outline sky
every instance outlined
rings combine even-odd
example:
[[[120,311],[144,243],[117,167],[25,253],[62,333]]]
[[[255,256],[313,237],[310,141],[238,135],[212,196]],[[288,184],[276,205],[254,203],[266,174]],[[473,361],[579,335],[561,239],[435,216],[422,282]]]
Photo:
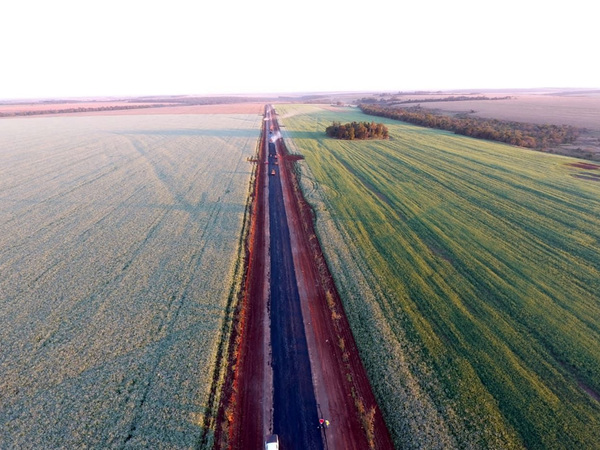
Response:
[[[560,1],[516,0],[489,2],[478,0],[344,0],[278,0],[212,0],[207,2],[196,0],[5,0],[0,3],[0,99],[113,96],[242,94],[339,91],[373,91],[390,92],[420,90],[484,89],[554,87],[599,88],[597,17],[589,0]]]

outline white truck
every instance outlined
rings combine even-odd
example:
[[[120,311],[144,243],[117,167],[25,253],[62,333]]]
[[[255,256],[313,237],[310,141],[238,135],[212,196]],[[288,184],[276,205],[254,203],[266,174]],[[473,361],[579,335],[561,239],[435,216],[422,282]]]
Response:
[[[265,443],[265,450],[279,450],[279,444],[278,435],[274,434],[269,436],[268,437]]]

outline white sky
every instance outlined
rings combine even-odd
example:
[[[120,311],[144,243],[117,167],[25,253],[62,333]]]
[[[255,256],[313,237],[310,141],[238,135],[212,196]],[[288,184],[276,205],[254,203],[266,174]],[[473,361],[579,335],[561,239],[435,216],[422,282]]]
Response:
[[[300,2],[265,0],[3,0],[0,4],[0,99],[47,97],[124,96],[130,95],[244,93],[349,90],[393,91],[423,89],[567,87],[600,87],[596,4],[588,0],[555,1],[507,0],[492,3],[481,0],[304,0]]]

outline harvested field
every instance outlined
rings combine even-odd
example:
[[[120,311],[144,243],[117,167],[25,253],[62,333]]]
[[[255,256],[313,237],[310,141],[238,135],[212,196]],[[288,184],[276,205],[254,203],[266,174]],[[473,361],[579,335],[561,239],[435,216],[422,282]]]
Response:
[[[511,99],[487,100],[445,101],[436,102],[432,101],[422,102],[422,107],[457,113],[471,113],[477,116],[505,120],[540,124],[571,125],[576,127],[600,129],[600,95],[594,95],[584,94],[567,96],[550,93],[530,94],[512,93],[508,92],[500,95],[509,95]],[[501,94],[484,94],[492,98]],[[402,106],[414,106],[419,103],[400,105]],[[422,96],[423,100],[427,100],[432,96]],[[419,96],[406,96],[410,98],[419,98]]]
[[[260,114],[264,105],[263,103],[231,103],[207,105],[187,105],[163,103],[158,102],[152,103],[106,102],[55,103],[49,104],[42,103],[10,105],[0,105],[0,116],[22,115],[29,113],[35,117],[40,115],[67,116],[127,115],[150,115],[201,114]],[[78,108],[84,109],[81,111],[71,111]]]
[[[228,303],[235,285],[241,233],[253,168],[247,159],[254,156],[262,118],[259,114],[224,114],[216,115],[188,115],[19,118],[0,120],[0,323],[0,393],[0,448],[194,448],[211,445],[213,424],[207,406]]]
[[[79,115],[170,115],[195,114],[193,115],[230,114],[261,114],[264,103],[240,103],[238,104],[193,105],[176,105],[172,106],[168,105],[158,107],[139,109],[128,109],[109,111],[87,112],[75,113]]]
[[[349,108],[327,111],[317,106],[279,105],[280,119],[285,122],[284,135],[293,153],[306,157],[300,162],[303,191],[314,208],[318,236],[339,290],[365,367],[397,448],[596,448],[600,417],[600,354],[597,347],[600,340],[600,251],[600,200],[597,183],[572,176],[586,163],[576,159],[525,150],[386,120],[392,138],[388,141],[351,142],[328,139],[323,130],[334,120],[344,122],[365,120],[365,116]]]
[[[166,107],[165,109],[166,113],[173,114],[261,114],[264,107],[264,103],[239,103],[235,104],[226,104],[204,105],[197,105],[173,107]]]
[[[54,111],[57,113],[79,108],[83,109],[106,108],[122,108],[126,107],[135,108],[143,108],[151,106],[149,103],[140,103],[120,101],[84,101],[80,102],[40,102],[9,104],[0,104],[0,116],[21,115],[29,113],[35,115],[50,111]]]
[[[512,99],[500,100],[486,100],[451,102],[434,102],[422,103],[424,107],[443,111],[454,114],[467,114],[480,117],[539,124],[569,125],[585,129],[574,143],[553,148],[551,151],[558,154],[594,160],[600,160],[600,95],[596,92],[567,95],[556,93],[522,94],[510,94]]]

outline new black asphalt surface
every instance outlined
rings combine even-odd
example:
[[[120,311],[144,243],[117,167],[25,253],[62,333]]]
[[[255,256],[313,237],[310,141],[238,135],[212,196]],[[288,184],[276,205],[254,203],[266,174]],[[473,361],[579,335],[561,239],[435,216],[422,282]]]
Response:
[[[273,378],[273,432],[279,435],[280,447],[286,450],[323,450],[323,443],[318,425],[317,407],[312,382],[309,356],[293,262],[290,238],[279,172],[280,168],[275,162],[275,143],[269,143],[269,174],[275,169],[275,175],[269,175],[269,211],[271,266],[270,289],[270,311]]]

